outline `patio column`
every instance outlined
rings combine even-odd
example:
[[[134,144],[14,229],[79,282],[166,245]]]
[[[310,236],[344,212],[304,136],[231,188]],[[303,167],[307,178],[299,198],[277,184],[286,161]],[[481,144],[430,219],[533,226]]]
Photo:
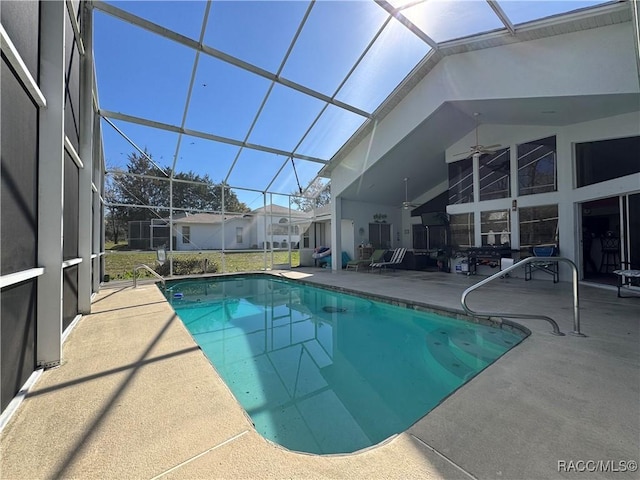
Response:
[[[79,237],[78,254],[83,260],[79,265],[78,278],[78,312],[84,314],[91,312],[91,298],[93,287],[91,280],[93,265],[92,256],[93,204],[93,192],[92,187],[94,162],[92,157],[93,147],[93,99],[92,32],[92,12],[87,6],[82,6],[82,41],[84,45],[84,53],[81,57],[80,112],[80,133],[79,154],[85,168],[79,169],[79,203],[78,218]],[[100,275],[96,271],[94,275]]]
[[[341,197],[336,197],[332,199],[331,206],[331,242],[332,270],[340,270],[342,266],[342,260],[341,256],[342,248],[341,242],[342,232],[341,226],[342,214],[342,201]]]
[[[59,365],[61,357],[61,344],[63,309],[63,206],[64,184],[64,99],[65,77],[64,67],[65,55],[65,25],[66,3],[47,1],[40,4],[40,88],[47,101],[47,108],[40,109],[39,130],[38,258],[38,265],[44,268],[44,272],[38,281],[37,303],[38,307],[37,324],[36,361],[38,366],[45,367]]]

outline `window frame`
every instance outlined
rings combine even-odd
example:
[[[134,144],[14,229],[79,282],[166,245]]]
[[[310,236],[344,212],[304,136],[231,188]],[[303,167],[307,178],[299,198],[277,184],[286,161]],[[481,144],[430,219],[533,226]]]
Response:
[[[559,248],[559,204],[548,204],[546,205],[539,205],[528,207],[521,207],[519,210],[518,224],[521,249],[527,250],[534,246],[541,245],[555,245]],[[528,234],[523,231],[523,224],[528,224],[532,226],[539,225],[545,222],[550,222],[555,221],[553,238],[546,237],[541,238],[539,233],[537,239],[534,234]],[[543,217],[540,213],[535,213],[535,209],[555,208],[555,215]],[[532,217],[537,218],[524,220],[522,218],[527,216],[528,211],[533,211]],[[548,228],[544,230],[550,231]]]
[[[512,237],[511,232],[511,210],[507,209],[495,209],[480,212],[480,224],[481,246],[510,246]],[[502,237],[508,234],[508,242],[504,242]],[[502,218],[488,218],[493,215],[496,216],[502,215]]]
[[[518,196],[524,196],[558,191],[558,172],[557,149],[557,138],[555,134],[544,138],[519,144],[516,147],[516,156]],[[544,163],[549,161],[549,156],[553,164],[552,183],[536,183],[536,174],[545,175],[542,171]],[[540,149],[544,149],[546,147],[548,151],[539,158],[532,160],[528,157],[523,163],[523,159],[531,155]]]
[[[449,215],[449,229],[450,239],[449,241],[451,245],[457,248],[467,248],[475,246],[475,217],[474,212],[464,212],[466,213],[452,214]],[[461,237],[466,237],[466,243],[458,242]],[[463,220],[463,217],[467,219],[459,223],[458,220]]]

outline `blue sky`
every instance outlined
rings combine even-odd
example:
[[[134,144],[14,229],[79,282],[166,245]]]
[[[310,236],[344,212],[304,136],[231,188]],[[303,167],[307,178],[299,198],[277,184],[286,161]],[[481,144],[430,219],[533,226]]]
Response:
[[[95,9],[94,48],[100,109],[106,110],[271,149],[274,153],[177,133],[119,120],[112,121],[141,148],[146,148],[159,164],[186,171],[209,175],[215,182],[226,180],[231,186],[285,194],[297,191],[296,172],[303,188],[315,178],[323,163],[295,158],[296,173],[289,158],[292,153],[328,161],[367,119],[359,111],[370,115],[432,48],[371,0],[317,1],[310,10],[308,1],[234,1],[212,2],[204,32],[205,1],[120,1],[107,3],[198,42],[202,36],[202,44],[255,66],[260,70],[354,107],[351,111],[226,62],[139,27]],[[504,27],[485,0],[429,0],[404,9],[401,13],[437,43]],[[571,1],[503,1],[499,4],[514,24],[607,2]],[[103,120],[103,131],[107,168],[125,168],[127,156],[135,149]],[[262,206],[262,197],[258,192],[235,191],[252,209]],[[305,15],[306,20],[292,49],[288,51]],[[396,8],[409,2],[391,1]],[[279,195],[278,203],[287,199]]]

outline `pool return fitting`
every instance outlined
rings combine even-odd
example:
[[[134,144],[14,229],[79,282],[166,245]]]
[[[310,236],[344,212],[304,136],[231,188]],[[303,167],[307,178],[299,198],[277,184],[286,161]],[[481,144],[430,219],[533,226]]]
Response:
[[[560,336],[565,335],[560,330],[557,323],[551,318],[547,316],[541,315],[514,313],[488,312],[481,313],[471,310],[466,303],[467,296],[473,291],[486,284],[498,278],[504,277],[508,272],[532,262],[564,262],[570,264],[572,268],[573,302],[574,330],[568,334],[581,337],[587,337],[580,332],[579,302],[578,287],[578,271],[576,266],[573,261],[565,257],[528,257],[498,272],[466,289],[462,294],[461,301],[463,309],[470,315],[474,317],[496,317],[515,318],[542,319],[551,323],[553,329],[552,334]]]

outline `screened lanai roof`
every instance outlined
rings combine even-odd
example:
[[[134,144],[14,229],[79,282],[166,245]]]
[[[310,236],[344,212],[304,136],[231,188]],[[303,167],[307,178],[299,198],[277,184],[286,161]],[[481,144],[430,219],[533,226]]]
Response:
[[[106,163],[108,171],[126,170],[127,158],[137,147],[146,150],[159,165],[180,173],[190,171],[234,187],[240,199],[252,205],[254,193],[267,192],[286,195],[305,190],[322,168],[343,149],[353,135],[387,112],[390,104],[407,91],[402,87],[431,58],[446,47],[489,32],[511,35],[533,21],[616,2],[591,1],[395,0],[346,1],[94,1],[94,49],[99,107],[103,120],[103,134]]]

